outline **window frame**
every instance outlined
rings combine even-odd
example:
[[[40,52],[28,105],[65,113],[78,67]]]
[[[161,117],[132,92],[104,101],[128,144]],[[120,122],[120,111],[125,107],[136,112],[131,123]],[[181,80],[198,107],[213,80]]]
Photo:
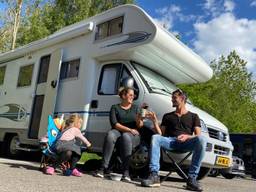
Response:
[[[100,23],[96,25],[96,31],[94,40],[96,41],[100,41],[106,39],[119,35],[123,33],[124,25],[124,15],[120,15],[120,16],[115,17],[111,19]],[[119,33],[112,35],[110,33],[110,23],[115,20],[119,19],[120,17],[122,20],[122,25],[120,33]],[[107,35],[104,37],[100,37],[99,34],[99,27],[102,25],[106,24],[107,22]]]
[[[124,70],[126,70],[128,74],[129,75],[133,78],[135,87],[133,88],[137,87],[138,89],[136,94],[137,94],[134,100],[137,100],[139,96],[139,88],[138,84],[135,79],[135,78],[132,74],[127,66],[123,63],[110,63],[108,64],[104,64],[101,69],[100,76],[97,89],[97,94],[103,96],[119,95],[118,94],[118,89],[120,88],[121,84],[121,77],[123,74]],[[117,78],[116,76],[116,81],[115,90],[116,88],[115,94],[105,94],[100,92],[100,89],[102,84],[104,69],[107,67],[111,67],[114,66],[119,66]]]
[[[60,81],[66,81],[73,80],[77,80],[79,77],[81,66],[81,57],[76,57],[78,58],[74,58],[62,61],[60,69],[60,73],[59,77]],[[66,76],[68,71],[66,69],[65,73],[66,73],[64,78],[62,78],[62,72],[61,74],[62,70],[62,67],[64,63],[69,63],[73,61],[77,61],[75,60],[79,60],[79,67],[78,71],[77,76],[73,77],[68,77]]]
[[[4,85],[6,73],[7,65],[0,65],[0,68],[4,68],[4,73],[2,83],[1,82],[0,80],[0,86]]]
[[[16,87],[19,88],[23,88],[30,87],[32,84],[34,74],[35,64],[33,63],[29,64],[26,64],[19,67],[18,76]],[[21,72],[20,74],[22,68],[24,67],[28,67],[26,66],[33,66],[31,75],[30,84],[29,85],[25,85],[21,86],[19,84],[20,76]]]
[[[120,63],[117,63],[113,64],[107,64],[103,65],[101,69],[99,81],[97,90],[97,94],[100,95],[115,95],[119,94],[117,92],[117,89],[120,83],[116,83],[119,82],[116,80],[120,79],[120,77],[122,70],[122,65],[124,64]],[[105,69],[105,68],[110,67],[112,67],[113,66],[117,67],[115,68],[119,67],[119,69],[117,69],[117,76],[115,80],[116,82],[115,86],[116,92],[117,93],[112,94],[105,94],[100,91],[101,85],[102,87],[103,76]]]
[[[50,62],[51,58],[51,54],[47,54],[47,55],[42,56],[39,61],[39,67],[38,71],[39,69],[38,73],[37,84],[46,83],[47,81],[49,70]],[[39,82],[40,78],[40,74],[42,73],[40,73],[42,69],[42,59],[46,58],[49,57],[48,69],[47,70],[46,80],[42,82]]]

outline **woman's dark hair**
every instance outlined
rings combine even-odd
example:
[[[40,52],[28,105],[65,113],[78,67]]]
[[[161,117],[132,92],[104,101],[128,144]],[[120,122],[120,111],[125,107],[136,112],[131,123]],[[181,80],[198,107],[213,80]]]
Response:
[[[129,91],[129,90],[133,90],[133,91],[135,90],[131,87],[120,87],[118,93],[119,97],[122,98],[122,96],[127,94]]]

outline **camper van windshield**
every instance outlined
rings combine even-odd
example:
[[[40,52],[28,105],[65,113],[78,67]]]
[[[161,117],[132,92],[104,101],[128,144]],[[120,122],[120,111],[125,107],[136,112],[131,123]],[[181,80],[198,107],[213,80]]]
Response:
[[[151,91],[156,92],[160,92],[166,94],[171,94],[173,91],[177,89],[177,88],[174,84],[164,77],[153,71],[141,65],[134,63],[135,68],[136,68],[139,73],[143,78],[147,85],[150,90]]]
[[[157,93],[167,94],[170,95],[173,91],[177,89],[177,87],[170,81],[164,77],[157,73],[139,64],[133,62],[133,66],[135,67],[137,71],[141,76],[149,89],[150,89],[149,91]],[[192,104],[192,103],[188,98],[188,103]]]

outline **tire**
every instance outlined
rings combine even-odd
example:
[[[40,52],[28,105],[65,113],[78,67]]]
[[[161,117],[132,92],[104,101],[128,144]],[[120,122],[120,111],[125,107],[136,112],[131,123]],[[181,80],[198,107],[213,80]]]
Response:
[[[18,135],[9,135],[6,140],[5,143],[5,154],[6,154],[8,158],[16,159],[20,157],[21,153],[21,151],[17,150],[16,146],[20,143]]]
[[[218,169],[212,168],[210,171],[210,172],[208,176],[212,177],[216,177],[220,174]]]
[[[236,175],[227,173],[221,173],[222,176],[227,179],[231,179],[235,178]]]
[[[198,175],[197,180],[201,180],[207,176],[210,172],[211,169],[206,167],[202,167],[201,166],[200,171]],[[183,171],[187,174],[189,170],[189,168],[182,168]],[[184,179],[185,179],[181,173],[177,172],[178,175]]]

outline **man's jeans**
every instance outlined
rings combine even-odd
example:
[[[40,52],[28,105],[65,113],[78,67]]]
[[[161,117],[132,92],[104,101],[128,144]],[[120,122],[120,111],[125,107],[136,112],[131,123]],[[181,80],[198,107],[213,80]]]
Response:
[[[191,151],[193,152],[192,159],[188,175],[190,177],[196,178],[200,170],[201,162],[205,154],[206,144],[206,138],[202,136],[196,136],[193,138],[184,142],[178,142],[176,138],[174,137],[165,137],[157,134],[152,136],[150,154],[150,162],[149,166],[151,172],[158,172],[160,168],[159,162],[160,160],[160,150],[161,146],[164,149],[168,150],[187,151]]]

